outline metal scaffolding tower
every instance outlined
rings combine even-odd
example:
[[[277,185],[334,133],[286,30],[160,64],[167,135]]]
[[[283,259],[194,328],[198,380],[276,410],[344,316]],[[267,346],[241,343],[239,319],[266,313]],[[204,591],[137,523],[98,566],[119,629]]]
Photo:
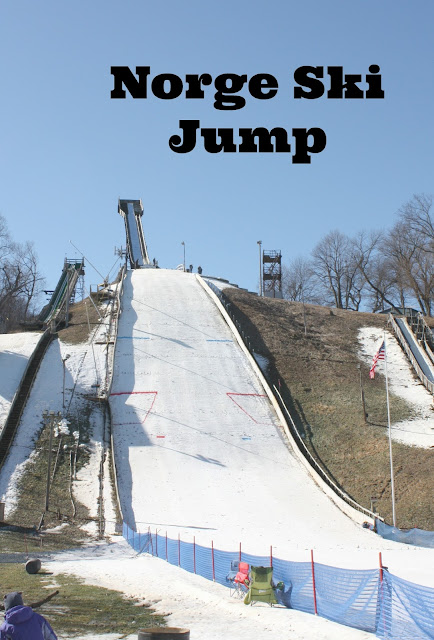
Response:
[[[282,283],[281,260],[281,251],[265,251],[264,249],[262,258],[263,270],[263,292],[265,297],[282,298]]]

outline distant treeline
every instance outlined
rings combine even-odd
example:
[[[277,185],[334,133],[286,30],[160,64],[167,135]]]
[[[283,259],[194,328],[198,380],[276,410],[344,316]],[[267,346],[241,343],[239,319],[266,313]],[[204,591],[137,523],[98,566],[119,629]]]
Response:
[[[324,305],[330,305],[341,309],[381,311],[387,308],[402,308],[416,305],[425,316],[432,316],[434,292],[434,228],[432,214],[432,197],[423,194],[415,196],[398,211],[396,224],[388,231],[359,232],[353,239],[336,230],[330,232],[316,245],[309,258],[299,257],[283,268],[282,279],[283,294],[286,299]]]
[[[5,218],[0,215],[0,332],[6,332],[18,326],[20,322],[27,320],[33,315],[35,303],[43,287],[43,279],[39,271],[37,256],[32,242],[18,243],[11,238]]]

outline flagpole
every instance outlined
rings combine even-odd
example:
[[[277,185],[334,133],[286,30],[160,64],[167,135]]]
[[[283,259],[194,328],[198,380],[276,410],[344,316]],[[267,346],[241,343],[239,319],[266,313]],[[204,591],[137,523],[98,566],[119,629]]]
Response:
[[[385,365],[386,391],[387,405],[388,422],[389,444],[390,466],[391,482],[392,504],[393,526],[396,527],[395,495],[394,484],[393,460],[392,455],[392,447],[391,428],[390,411],[389,394],[388,383],[387,360],[386,335],[384,331],[384,345],[385,359],[384,357]]]

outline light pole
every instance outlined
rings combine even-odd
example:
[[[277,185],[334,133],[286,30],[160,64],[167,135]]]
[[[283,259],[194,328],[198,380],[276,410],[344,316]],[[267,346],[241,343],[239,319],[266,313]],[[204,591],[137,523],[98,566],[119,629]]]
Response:
[[[185,273],[185,242],[183,241],[182,240],[181,244],[183,247],[183,270]]]
[[[260,288],[259,295],[262,296],[263,294],[262,275],[262,260],[261,251],[262,241],[257,241],[257,242],[259,249],[259,290]]]
[[[65,409],[65,364],[66,360],[70,357],[70,354],[66,354],[66,355],[63,359],[62,357],[63,371],[63,409]]]

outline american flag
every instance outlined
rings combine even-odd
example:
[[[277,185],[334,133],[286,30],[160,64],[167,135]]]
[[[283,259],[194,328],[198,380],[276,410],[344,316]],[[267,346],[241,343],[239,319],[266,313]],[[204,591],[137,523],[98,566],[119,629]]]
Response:
[[[384,339],[380,347],[375,355],[374,354],[372,365],[369,374],[369,375],[372,380],[375,376],[375,369],[377,364],[379,360],[384,360],[385,358],[385,342]]]

